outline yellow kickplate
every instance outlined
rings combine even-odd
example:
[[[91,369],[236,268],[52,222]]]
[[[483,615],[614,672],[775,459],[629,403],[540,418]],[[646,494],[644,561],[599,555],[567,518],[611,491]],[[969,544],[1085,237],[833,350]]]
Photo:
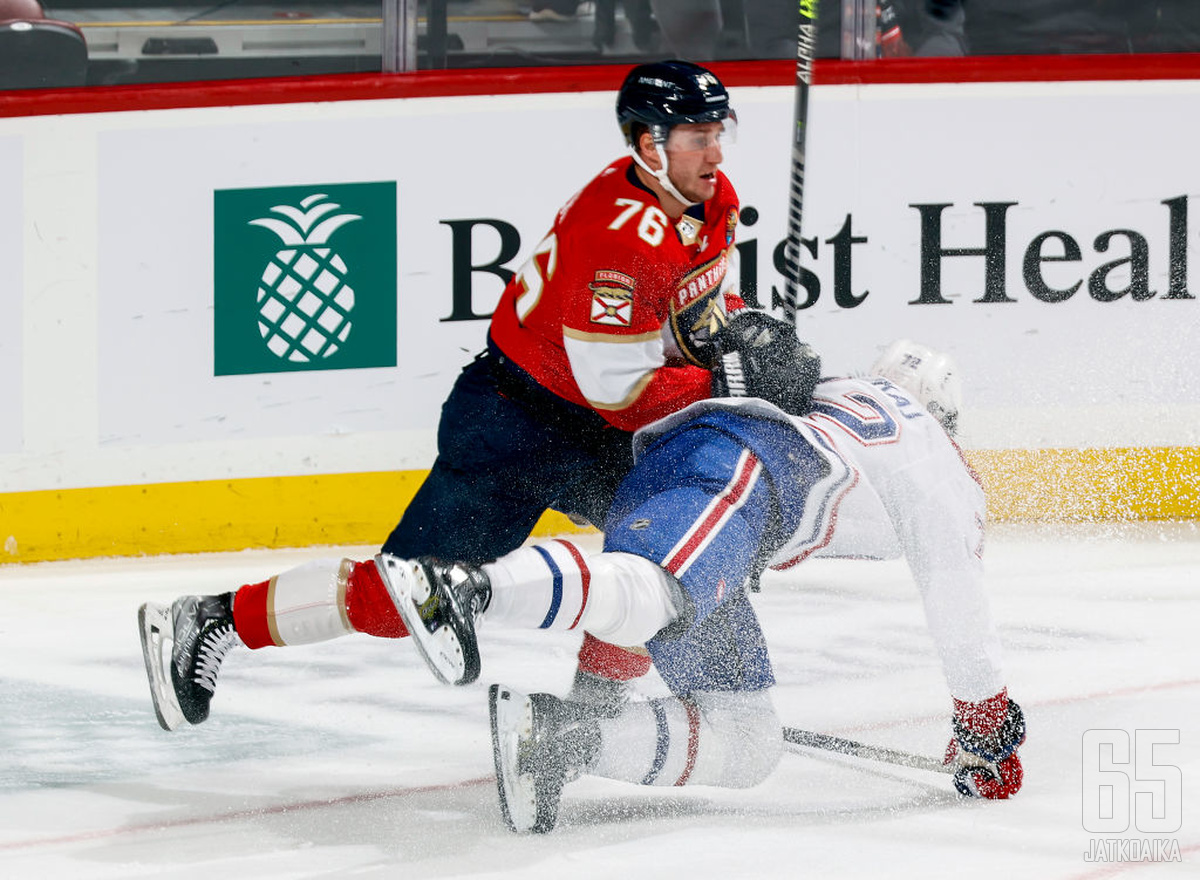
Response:
[[[24,492],[0,494],[0,563],[112,556],[147,555],[329,545],[381,545],[426,476],[425,470],[203,481]],[[1200,447],[1016,450],[972,450],[966,456],[980,476],[988,496],[989,516],[995,521],[1093,521],[1151,519],[1200,519]],[[541,536],[592,531],[554,512],[544,514],[533,534]]]
[[[1187,520],[1200,518],[1200,448],[1186,447],[1017,450],[973,450],[966,456],[981,477],[987,494],[989,511],[992,520],[1053,521]]]
[[[329,545],[382,545],[424,479],[426,471],[407,471],[183,482],[0,494],[0,562],[30,562],[60,559],[227,551],[251,548],[275,548]],[[560,514],[546,512],[534,534],[547,535],[585,531]]]

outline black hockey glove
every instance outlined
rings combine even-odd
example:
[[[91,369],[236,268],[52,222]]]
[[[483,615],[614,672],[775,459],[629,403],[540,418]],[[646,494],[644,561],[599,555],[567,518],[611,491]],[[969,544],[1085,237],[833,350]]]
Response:
[[[748,310],[736,313],[714,339],[721,355],[717,366],[713,371],[713,397],[759,397],[772,403],[789,413],[800,416],[810,410],[813,390],[820,378],[820,358],[810,346],[799,341],[791,325],[766,313]]]

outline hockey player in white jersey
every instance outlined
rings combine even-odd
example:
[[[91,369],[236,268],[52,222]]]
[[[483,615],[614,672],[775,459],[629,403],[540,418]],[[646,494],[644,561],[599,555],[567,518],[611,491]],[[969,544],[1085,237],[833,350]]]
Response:
[[[673,697],[648,701],[619,701],[603,706],[495,685],[488,692],[501,811],[513,830],[545,832],[554,826],[563,784],[584,773],[648,785],[755,786],[772,771],[782,751],[782,729],[768,692],[774,681],[769,654],[745,588],[763,567],[786,568],[814,555],[908,559],[952,698],[953,737],[945,760],[955,766],[955,785],[963,795],[1005,799],[1019,790],[1023,774],[1017,750],[1026,737],[1023,713],[1008,696],[1000,665],[1000,647],[983,588],[982,557],[985,508],[983,491],[951,438],[960,404],[957,378],[948,357],[904,340],[888,350],[867,377],[821,381],[807,407],[773,389],[786,370],[745,357],[727,367],[755,398],[701,401],[638,432],[638,463],[621,487],[606,526],[604,552],[594,555],[566,539],[528,546],[481,566],[380,556],[378,566],[417,645],[439,678],[460,684],[474,679],[481,667],[473,620],[518,627],[583,630],[616,645],[645,645]],[[805,413],[791,416],[764,396]]]

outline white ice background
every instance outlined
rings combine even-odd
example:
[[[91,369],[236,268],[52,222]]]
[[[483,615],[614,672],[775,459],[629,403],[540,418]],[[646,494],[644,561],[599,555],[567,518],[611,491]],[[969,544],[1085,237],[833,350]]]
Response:
[[[1008,803],[959,799],[945,775],[790,748],[769,781],[751,790],[645,788],[587,777],[566,787],[558,828],[547,836],[517,837],[502,826],[494,790],[485,697],[489,681],[563,694],[571,676],[578,636],[483,629],[484,672],[479,683],[459,690],[437,685],[407,642],[355,636],[309,647],[233,652],[226,661],[209,722],[169,734],[158,727],[151,707],[135,628],[139,603],[228,590],[321,555],[366,557],[374,548],[360,547],[0,566],[0,878],[372,878],[463,877],[561,880],[650,877],[925,878],[1042,880],[1200,877],[1200,525],[1144,524],[1113,526],[998,526],[987,547],[988,584],[1005,648],[1009,688],[1028,716],[1024,790]],[[820,559],[767,577],[755,602],[767,634],[780,683],[773,693],[785,724],[939,757],[949,736],[949,700],[905,564]],[[1179,746],[1159,746],[1154,759],[1182,773],[1182,827],[1173,834],[1093,834],[1083,828],[1085,764],[1084,731],[1179,730]],[[1089,862],[1083,856],[1096,841],[1120,836],[1174,840],[1181,863]],[[1149,801],[1137,802],[1134,817],[1144,819]]]

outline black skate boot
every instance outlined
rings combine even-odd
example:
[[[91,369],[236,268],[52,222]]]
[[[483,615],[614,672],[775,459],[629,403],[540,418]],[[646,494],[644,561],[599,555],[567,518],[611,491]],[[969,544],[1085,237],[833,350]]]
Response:
[[[580,776],[599,753],[601,742],[597,720],[588,707],[541,693],[528,696],[501,685],[492,685],[489,691],[489,705],[498,794],[504,819],[510,829],[519,833],[546,833],[555,827],[563,786]]]
[[[474,682],[480,674],[480,659],[474,621],[487,607],[491,599],[491,585],[486,575],[479,567],[463,563],[449,563],[429,556],[407,561],[386,553],[376,556],[377,567],[415,646],[435,676],[444,683],[462,685]]]
[[[240,641],[235,631],[232,610],[232,592],[216,596],[184,596],[168,607],[146,602],[139,610],[139,621],[144,659],[158,721],[164,729],[171,730],[183,723],[198,724],[207,719],[221,664],[229,650]],[[171,645],[169,659],[164,653],[164,643],[169,640]]]

